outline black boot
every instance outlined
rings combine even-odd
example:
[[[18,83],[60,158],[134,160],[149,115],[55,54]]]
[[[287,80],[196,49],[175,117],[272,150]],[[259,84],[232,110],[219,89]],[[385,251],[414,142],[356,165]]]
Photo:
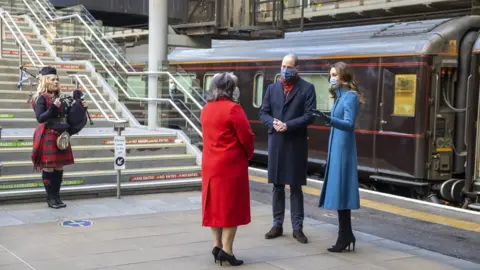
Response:
[[[58,205],[62,208],[66,207],[66,204],[61,201],[59,192],[60,192],[61,185],[63,181],[63,170],[55,170],[54,173],[55,173],[54,184],[54,194],[55,200],[56,200]]]
[[[339,233],[336,244],[331,248],[328,249],[328,251],[333,252],[341,252],[346,249],[350,250],[350,245],[353,244],[353,252],[355,249],[355,244],[356,240],[353,234],[351,223],[351,210],[338,210],[339,228]]]
[[[46,191],[46,201],[49,207],[56,209],[60,208],[56,199],[55,200],[54,191],[54,185],[52,185],[55,176],[54,172],[48,172],[42,171],[42,176],[44,187]]]

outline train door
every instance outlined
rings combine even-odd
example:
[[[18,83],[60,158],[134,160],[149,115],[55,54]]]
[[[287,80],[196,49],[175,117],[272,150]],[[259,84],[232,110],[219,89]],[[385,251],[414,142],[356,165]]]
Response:
[[[472,80],[474,85],[472,89],[476,92],[478,96],[474,101],[476,106],[473,106],[472,111],[476,109],[475,126],[475,132],[472,132],[471,136],[475,146],[475,152],[472,153],[473,157],[467,154],[466,182],[465,189],[465,193],[467,193],[467,198],[473,200],[477,199],[477,203],[473,204],[467,205],[470,209],[480,210],[480,205],[478,201],[478,194],[480,194],[480,96],[478,93],[480,93],[479,72],[478,67],[474,67],[474,76]],[[480,51],[476,54],[474,50],[474,57],[472,60],[472,66],[476,66],[480,61]],[[477,42],[480,43],[480,38]],[[469,162],[471,162],[468,167]],[[480,50],[480,44],[479,45]]]
[[[474,145],[474,147],[468,147],[475,151],[471,151],[467,154],[466,179],[463,189],[467,199],[466,200],[464,206],[476,210],[480,210],[480,203],[478,200],[478,195],[480,191],[480,93],[480,71],[478,66],[480,62],[480,38],[478,38],[473,48],[472,60],[470,68],[470,79],[469,90],[472,90],[467,101],[467,124],[476,127],[466,134],[466,141]]]
[[[374,179],[399,185],[417,185],[421,186],[425,184],[410,181],[418,177],[418,161],[424,167],[424,161],[417,158],[423,156],[418,154],[419,144],[422,144],[422,136],[418,122],[425,114],[424,108],[425,96],[417,92],[424,87],[427,75],[425,66],[414,66],[392,65],[384,66],[381,71],[381,83],[379,89],[379,94],[377,126],[375,137],[375,165],[377,174],[370,177]]]

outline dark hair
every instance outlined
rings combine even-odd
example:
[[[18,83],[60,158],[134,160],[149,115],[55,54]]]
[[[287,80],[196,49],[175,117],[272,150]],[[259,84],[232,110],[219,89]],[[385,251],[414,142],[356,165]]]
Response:
[[[233,97],[235,89],[236,88],[238,79],[233,73],[216,73],[212,79],[211,85],[206,94],[207,98],[207,101],[217,100],[218,98],[223,97],[233,100]]]
[[[350,90],[355,92],[357,94],[360,105],[365,103],[365,99],[361,93],[359,92],[356,80],[354,78],[353,72],[347,64],[343,62],[338,62],[334,64],[333,64],[331,68],[335,68],[337,73],[339,77],[342,82],[342,87],[343,87]],[[330,88],[329,91],[333,98],[336,98],[336,94],[335,89]]]

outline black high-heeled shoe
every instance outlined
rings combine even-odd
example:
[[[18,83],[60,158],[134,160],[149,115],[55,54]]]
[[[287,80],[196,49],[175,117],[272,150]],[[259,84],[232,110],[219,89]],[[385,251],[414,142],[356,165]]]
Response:
[[[355,249],[355,246],[356,240],[353,234],[351,234],[350,237],[346,237],[342,235],[340,235],[338,239],[336,244],[330,248],[327,249],[328,251],[333,252],[341,252],[345,250],[346,250],[350,251],[350,247],[352,243],[353,244],[352,251],[356,250]]]
[[[214,261],[216,264],[217,260],[218,254],[221,249],[222,248],[220,248],[216,246],[215,246],[212,251],[212,255],[214,256]]]
[[[225,261],[226,261],[232,266],[238,266],[243,264],[243,261],[241,260],[237,260],[234,255],[230,255],[223,251],[223,248],[218,254],[217,258],[220,262],[221,267],[222,266],[222,262]]]

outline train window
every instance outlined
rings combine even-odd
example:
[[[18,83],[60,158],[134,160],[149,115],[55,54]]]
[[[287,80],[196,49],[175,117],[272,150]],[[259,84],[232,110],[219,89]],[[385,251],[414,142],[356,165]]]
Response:
[[[415,104],[416,90],[417,74],[396,74],[395,77],[394,105],[394,110],[393,115],[408,116],[415,116]]]
[[[260,73],[257,73],[254,78],[254,82],[253,106],[257,108],[259,108],[261,105],[263,100],[264,84],[264,75]]]
[[[214,76],[214,74],[206,74],[204,77],[204,91],[207,91],[209,88],[211,84],[212,80]]]
[[[326,111],[330,111],[333,106],[334,102],[328,90],[330,86],[328,80],[328,74],[324,73],[299,73],[300,76],[305,80],[311,83],[315,86],[316,97],[317,103],[317,110]],[[280,78],[280,74],[277,74],[274,81],[278,81]]]

